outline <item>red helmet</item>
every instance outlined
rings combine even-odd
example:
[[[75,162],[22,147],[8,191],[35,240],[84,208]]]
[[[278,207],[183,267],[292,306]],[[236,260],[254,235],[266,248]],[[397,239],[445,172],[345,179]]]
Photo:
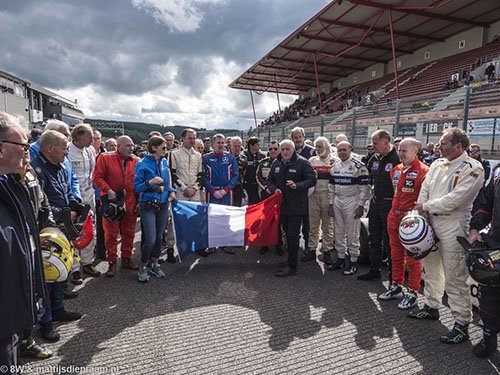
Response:
[[[89,211],[84,222],[83,220],[79,223],[75,223],[74,225],[79,231],[79,236],[71,240],[73,247],[78,250],[82,250],[83,249],[90,244],[93,238],[94,228],[92,211]]]

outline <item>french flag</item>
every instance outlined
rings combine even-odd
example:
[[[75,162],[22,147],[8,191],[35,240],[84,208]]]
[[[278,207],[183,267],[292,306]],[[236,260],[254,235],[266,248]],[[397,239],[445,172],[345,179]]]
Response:
[[[172,212],[176,242],[180,259],[192,252],[208,248],[227,246],[248,246],[259,247],[276,245],[278,237],[278,230],[282,195],[278,192],[260,203],[241,207],[236,207],[214,204],[190,202],[174,200],[172,204]]]

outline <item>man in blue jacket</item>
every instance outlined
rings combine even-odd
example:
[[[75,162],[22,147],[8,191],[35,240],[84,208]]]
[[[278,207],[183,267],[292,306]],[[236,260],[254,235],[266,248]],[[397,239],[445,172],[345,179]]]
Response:
[[[0,335],[0,367],[4,365],[8,366],[17,365],[17,355],[19,336],[26,326],[33,325],[36,321],[35,299],[44,296],[44,288],[45,282],[41,264],[39,235],[35,217],[29,199],[24,189],[16,189],[7,174],[15,172],[21,168],[24,153],[28,150],[29,145],[25,130],[18,119],[0,111],[0,213],[0,277]],[[16,372],[7,367],[4,373],[9,374]]]

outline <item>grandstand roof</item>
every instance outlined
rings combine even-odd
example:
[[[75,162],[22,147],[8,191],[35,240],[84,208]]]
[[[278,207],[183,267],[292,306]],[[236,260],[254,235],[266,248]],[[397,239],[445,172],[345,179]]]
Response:
[[[334,0],[291,34],[230,84],[230,88],[253,90],[259,92],[276,92],[288,94],[297,94],[317,87],[315,68],[317,69],[319,85],[323,84],[365,69],[377,63],[385,63],[393,59],[390,18],[392,16],[394,43],[396,57],[409,54],[434,42],[443,42],[450,37],[473,27],[487,27],[500,19],[500,1],[495,0]]]

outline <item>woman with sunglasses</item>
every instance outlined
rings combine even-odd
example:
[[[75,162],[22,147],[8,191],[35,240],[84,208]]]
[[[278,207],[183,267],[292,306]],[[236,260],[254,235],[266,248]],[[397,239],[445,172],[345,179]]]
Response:
[[[134,182],[134,188],[137,193],[140,193],[139,202],[140,215],[144,232],[144,239],[141,251],[141,265],[139,269],[138,277],[140,282],[145,282],[149,280],[149,276],[147,270],[147,266],[150,260],[152,261],[151,273],[158,278],[162,278],[166,275],[161,269],[158,263],[161,253],[162,239],[168,219],[168,208],[169,202],[175,199],[175,189],[172,188],[169,168],[168,163],[165,157],[167,150],[166,142],[164,138],[160,136],[154,136],[149,139],[147,146],[148,154],[136,164]]]

